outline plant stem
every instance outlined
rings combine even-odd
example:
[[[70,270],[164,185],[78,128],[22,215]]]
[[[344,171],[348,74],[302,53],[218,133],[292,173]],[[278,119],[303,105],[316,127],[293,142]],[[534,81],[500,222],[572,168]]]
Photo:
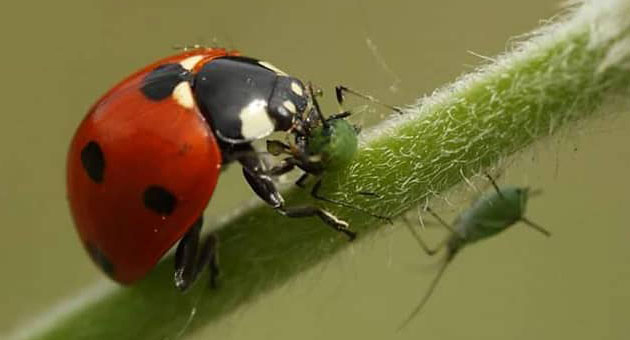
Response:
[[[415,206],[418,202],[451,188],[467,177],[567,127],[575,126],[573,122],[605,112],[602,108],[611,98],[627,96],[630,89],[629,55],[630,51],[630,3],[624,0],[588,1],[561,22],[548,26],[495,62],[418,102],[403,115],[384,122],[365,134],[360,152],[351,166],[339,172],[326,174],[323,192],[377,213],[395,216]],[[70,313],[47,324],[31,326],[40,328],[22,337],[32,339],[161,339],[175,337],[187,322],[194,307],[197,313],[185,330],[191,331],[206,323],[214,321],[326,259],[348,245],[347,240],[315,219],[295,220],[282,217],[266,206],[244,210],[219,230],[221,265],[220,288],[209,291],[204,280],[183,296],[172,285],[173,258],[163,261],[149,277],[133,287],[113,290],[88,303],[80,304]],[[337,209],[336,213],[348,220],[361,237],[381,226],[382,222],[346,209]],[[307,194],[293,190],[287,193],[287,202],[307,200]],[[377,193],[381,198],[367,197],[354,194],[363,191]]]

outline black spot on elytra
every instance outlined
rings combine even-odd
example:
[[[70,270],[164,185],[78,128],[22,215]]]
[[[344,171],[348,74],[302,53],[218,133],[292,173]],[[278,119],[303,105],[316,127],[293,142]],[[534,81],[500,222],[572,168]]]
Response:
[[[177,199],[174,195],[164,188],[159,186],[150,186],[144,191],[143,196],[144,203],[145,207],[161,215],[170,215],[175,209],[177,203]]]
[[[152,71],[144,78],[141,91],[148,99],[158,101],[167,98],[172,94],[175,87],[183,81],[190,81],[192,77],[191,73],[179,64],[163,64]]]
[[[103,181],[105,165],[104,155],[101,148],[98,143],[94,141],[90,141],[85,145],[81,151],[81,160],[83,167],[87,174],[94,182],[99,183]]]
[[[115,276],[114,275],[114,266],[104,253],[100,249],[89,242],[86,242],[86,247],[88,252],[92,259],[101,269],[104,272],[111,277]]]

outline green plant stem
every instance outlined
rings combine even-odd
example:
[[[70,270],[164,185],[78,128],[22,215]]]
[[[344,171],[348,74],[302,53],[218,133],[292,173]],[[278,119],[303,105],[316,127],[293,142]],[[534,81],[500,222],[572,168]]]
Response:
[[[628,31],[630,17],[627,1],[616,0],[605,3],[615,3],[621,13],[617,19],[603,18],[605,11],[588,4],[565,21],[547,28],[494,63],[419,102],[406,115],[384,122],[366,134],[361,150],[352,165],[339,172],[327,174],[323,192],[381,214],[395,215],[413,207],[426,198],[449,189],[471,175],[566,127],[575,126],[570,123],[605,111],[600,108],[614,96],[627,96],[630,88],[630,73],[626,67],[630,35]],[[69,314],[41,327],[40,331],[25,337],[36,339],[155,339],[174,338],[187,322],[194,306],[197,313],[185,330],[193,331],[201,325],[214,321],[332,256],[349,244],[343,235],[333,232],[316,219],[294,220],[280,216],[267,206],[244,210],[219,230],[222,277],[219,290],[208,290],[204,279],[187,294],[181,294],[172,287],[173,258],[168,258],[147,278],[134,287],[115,289],[88,303],[81,304]],[[383,223],[352,211],[330,207],[339,215],[349,220],[361,237],[379,228]],[[286,194],[288,203],[308,199],[303,192],[292,190]],[[381,199],[352,194],[361,190],[381,194]],[[605,30],[599,25],[606,20]]]

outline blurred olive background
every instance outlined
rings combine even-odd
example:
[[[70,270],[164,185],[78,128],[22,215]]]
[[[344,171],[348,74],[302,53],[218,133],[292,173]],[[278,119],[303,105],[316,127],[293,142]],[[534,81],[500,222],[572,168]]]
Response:
[[[341,83],[360,89],[396,105],[408,104],[482,62],[467,51],[493,56],[507,48],[511,37],[528,32],[559,11],[559,3],[546,0],[516,1],[493,0],[459,1],[185,1],[70,1],[54,2],[11,2],[4,5],[0,22],[3,45],[2,113],[0,117],[0,213],[2,229],[0,252],[0,337],[67,297],[104,278],[89,261],[75,236],[65,198],[64,166],[68,142],[88,107],[110,86],[139,67],[171,53],[174,45],[217,43],[266,60],[303,79],[311,80],[326,90],[325,107],[336,110],[331,94],[332,86]],[[352,246],[341,255],[230,316],[225,322],[204,327],[193,337],[200,339],[419,339],[625,339],[630,332],[630,258],[627,213],[630,119],[622,112],[573,130],[568,136],[541,143],[514,163],[500,181],[542,188],[545,193],[531,202],[528,216],[554,232],[549,240],[523,226],[464,251],[451,267],[423,314],[400,333],[395,330],[424,292],[436,269],[412,240],[400,224]],[[252,196],[237,171],[230,171],[221,181],[206,216],[219,216]],[[451,196],[458,206],[442,210],[446,217],[464,206],[471,194]],[[429,231],[431,240],[438,242],[440,231]]]

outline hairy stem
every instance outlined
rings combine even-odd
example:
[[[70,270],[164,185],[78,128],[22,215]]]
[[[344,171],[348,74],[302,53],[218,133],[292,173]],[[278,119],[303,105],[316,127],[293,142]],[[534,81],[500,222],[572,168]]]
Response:
[[[323,192],[377,213],[394,216],[405,211],[426,198],[449,189],[471,175],[562,129],[573,126],[573,122],[604,112],[601,108],[612,98],[627,96],[630,89],[630,3],[625,0],[588,1],[561,22],[546,27],[493,63],[426,98],[406,110],[406,114],[384,122],[365,134],[359,154],[351,166],[339,172],[326,174]],[[221,273],[219,290],[208,290],[203,280],[187,294],[181,295],[172,285],[173,258],[163,261],[149,277],[132,288],[116,288],[98,295],[89,302],[76,304],[71,311],[40,325],[30,324],[23,327],[39,327],[37,331],[20,334],[22,338],[43,339],[160,339],[176,337],[185,326],[187,332],[193,331],[201,325],[215,320],[333,255],[348,244],[346,239],[326,227],[317,219],[295,220],[282,217],[267,207],[246,209],[219,230]],[[361,237],[381,226],[382,222],[351,210],[332,208],[341,216],[348,219]],[[304,193],[294,190],[287,194],[287,201],[292,202],[308,199]],[[353,194],[366,191],[376,193],[380,198]]]

